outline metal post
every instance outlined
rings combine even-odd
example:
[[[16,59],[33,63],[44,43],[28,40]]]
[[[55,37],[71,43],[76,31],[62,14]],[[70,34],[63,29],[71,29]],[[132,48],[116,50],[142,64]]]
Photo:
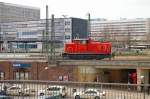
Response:
[[[130,73],[128,73],[128,84],[130,84]]]
[[[141,86],[141,91],[143,91],[143,99],[145,99],[145,95],[146,91],[145,88],[146,90],[145,85],[145,76],[141,76],[141,84],[142,88]]]
[[[85,83],[87,81],[86,78],[87,80],[86,75],[86,66],[84,67],[85,69],[85,73],[84,77],[85,75],[85,81],[84,79]]]
[[[144,86],[143,84],[144,88],[143,91],[144,89],[144,97],[143,98],[145,99],[146,91],[145,80],[145,75],[144,78]]]
[[[45,31],[43,29],[42,34],[42,53],[44,53],[45,43],[45,34],[44,36],[45,32],[44,34]]]
[[[38,72],[39,72],[38,68],[39,70],[38,66],[38,62],[36,62],[37,65],[37,80],[39,80],[39,73]]]
[[[132,74],[128,73],[128,90],[130,90],[130,85],[131,87],[130,83],[131,85],[130,80],[130,75]]]
[[[55,60],[55,50],[54,46],[55,44],[54,45],[55,39],[54,26],[54,15],[52,13],[52,17],[51,15],[52,19],[51,20],[51,41],[50,45],[51,43],[50,48],[50,58],[52,61],[53,63]]]
[[[128,31],[128,37],[127,38],[128,42],[127,40],[129,52],[131,50],[130,46],[131,47],[130,37],[132,35],[130,33],[130,29],[129,24],[127,25]]]
[[[48,5],[46,5],[46,36],[45,34],[46,38],[46,40],[45,44],[46,42],[45,46],[47,58],[48,63],[49,65],[49,42],[48,44],[49,38],[49,26],[48,13]]]
[[[91,22],[90,14],[89,12],[88,15],[88,35],[86,36],[91,37],[91,27],[90,20]]]
[[[11,73],[11,68],[12,64],[13,63],[9,62],[9,77],[7,78],[10,78],[5,80],[11,80],[12,78],[13,76],[14,78],[14,70],[13,73],[12,77],[10,77]]]
[[[1,23],[0,25],[0,40],[2,40],[2,34],[1,27]],[[3,48],[2,47],[2,43],[0,43],[0,51],[1,53]]]

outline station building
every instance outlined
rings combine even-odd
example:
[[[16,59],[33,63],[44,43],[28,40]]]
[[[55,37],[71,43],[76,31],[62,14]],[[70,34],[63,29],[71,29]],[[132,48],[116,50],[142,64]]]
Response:
[[[132,60],[130,59],[134,57],[124,57],[124,60],[115,59],[111,60],[58,60],[55,65],[51,65],[46,61],[46,57],[42,54],[41,55],[36,53],[35,54],[31,53],[26,54],[26,55],[22,53],[18,54],[4,54],[4,53],[0,55],[0,79],[3,80],[39,80],[60,81],[71,81],[88,82],[92,82],[113,83],[123,83],[128,84],[126,83],[135,84],[140,84],[143,82],[146,84],[150,84],[150,66],[149,57],[145,57],[137,59]]]

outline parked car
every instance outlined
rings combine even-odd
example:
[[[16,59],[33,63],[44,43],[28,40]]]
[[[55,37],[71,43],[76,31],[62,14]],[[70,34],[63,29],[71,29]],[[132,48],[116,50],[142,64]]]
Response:
[[[65,86],[61,86],[53,85],[55,86],[50,86],[47,88],[39,91],[38,94],[38,95],[43,96],[43,95],[52,96],[56,96],[60,95],[62,97],[66,97],[67,93],[66,88]]]
[[[31,95],[35,94],[35,90],[30,88],[26,88],[28,87],[24,88],[23,87],[19,85],[15,85],[10,87],[9,87],[6,92],[7,95]]]
[[[0,99],[15,99],[12,97],[4,95],[0,95]]]
[[[79,91],[78,93],[78,91],[73,94],[74,98],[75,99],[84,99],[82,98],[86,99],[84,98],[89,99],[106,99],[106,92],[101,90],[93,89],[88,89],[84,91]]]
[[[44,96],[38,96],[38,98],[36,99],[61,99],[63,98],[59,95],[55,95],[51,96],[42,95]]]

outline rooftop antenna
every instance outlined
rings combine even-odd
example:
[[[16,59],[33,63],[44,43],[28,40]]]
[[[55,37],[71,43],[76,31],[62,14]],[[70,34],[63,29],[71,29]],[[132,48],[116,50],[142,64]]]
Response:
[[[68,15],[61,15],[65,18],[67,18]]]

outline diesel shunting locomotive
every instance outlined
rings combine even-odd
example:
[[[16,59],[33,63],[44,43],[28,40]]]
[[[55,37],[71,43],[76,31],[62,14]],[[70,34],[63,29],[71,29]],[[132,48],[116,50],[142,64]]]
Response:
[[[110,42],[102,41],[104,42],[94,41],[89,38],[87,39],[76,39],[72,40],[72,42],[65,43],[64,47],[64,51],[62,55],[64,58],[75,59],[98,59],[111,58],[111,44]]]

